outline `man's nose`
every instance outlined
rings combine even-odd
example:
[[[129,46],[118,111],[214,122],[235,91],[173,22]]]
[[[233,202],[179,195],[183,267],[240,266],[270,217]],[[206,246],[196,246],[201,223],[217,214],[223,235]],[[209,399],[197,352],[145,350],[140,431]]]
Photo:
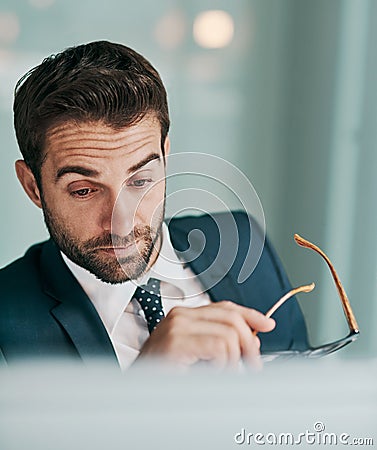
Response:
[[[129,198],[127,199],[126,193],[121,191],[119,194],[114,194],[109,198],[104,219],[103,228],[110,232],[111,234],[115,234],[121,236],[127,236],[134,228],[135,213],[133,205]]]

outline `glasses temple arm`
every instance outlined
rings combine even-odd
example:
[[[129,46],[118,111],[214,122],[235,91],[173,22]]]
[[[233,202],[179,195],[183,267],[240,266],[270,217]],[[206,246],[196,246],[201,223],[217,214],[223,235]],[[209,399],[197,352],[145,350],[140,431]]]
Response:
[[[330,270],[338,291],[339,296],[341,300],[343,309],[350,329],[354,332],[358,333],[359,331],[358,325],[349,302],[347,295],[344,289],[336,271],[331,262],[327,256],[320,248],[295,233],[294,238],[297,244],[303,247],[311,249],[315,251],[322,256],[322,257],[326,262]]]
[[[314,283],[310,283],[312,284],[300,286],[291,290],[288,292],[283,296],[269,309],[265,315],[268,318],[272,316],[280,306],[281,306],[289,299],[295,295],[301,292],[309,293],[310,292],[314,289],[315,285]],[[258,332],[257,330],[253,330],[253,335],[256,336]]]

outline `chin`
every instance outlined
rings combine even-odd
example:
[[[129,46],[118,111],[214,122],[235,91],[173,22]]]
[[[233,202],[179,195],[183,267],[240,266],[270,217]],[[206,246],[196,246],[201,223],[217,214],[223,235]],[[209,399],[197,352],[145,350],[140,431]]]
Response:
[[[144,259],[138,252],[135,256],[130,256],[126,258],[118,259],[116,257],[104,258],[91,258],[91,260],[87,262],[85,269],[90,272],[103,282],[111,284],[119,284],[128,281],[138,279],[147,271],[150,257]]]

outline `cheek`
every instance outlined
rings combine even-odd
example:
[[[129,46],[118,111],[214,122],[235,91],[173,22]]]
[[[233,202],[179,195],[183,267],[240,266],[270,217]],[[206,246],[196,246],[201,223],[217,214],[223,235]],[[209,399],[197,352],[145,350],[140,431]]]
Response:
[[[101,208],[91,204],[68,202],[65,195],[60,195],[57,191],[54,195],[46,195],[44,199],[46,208],[48,209],[48,214],[57,227],[64,229],[70,235],[85,240],[100,232],[98,225],[99,219],[98,219]]]
[[[163,210],[165,195],[165,187],[163,183],[159,183],[151,189],[144,195],[139,204],[137,210],[136,216],[143,219],[143,223],[153,223],[161,218]]]

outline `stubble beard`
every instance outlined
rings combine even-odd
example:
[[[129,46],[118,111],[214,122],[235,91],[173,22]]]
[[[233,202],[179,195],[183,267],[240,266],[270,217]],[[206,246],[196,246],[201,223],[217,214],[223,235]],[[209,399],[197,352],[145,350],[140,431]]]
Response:
[[[131,280],[135,280],[141,277],[149,268],[152,257],[157,257],[161,246],[162,238],[162,226],[165,208],[164,206],[156,221],[156,226],[152,227],[148,225],[136,225],[131,232],[126,236],[121,236],[109,233],[88,240],[83,242],[72,236],[68,229],[60,224],[55,218],[43,200],[42,201],[44,218],[46,226],[52,239],[65,255],[72,261],[90,272],[102,281],[111,284],[119,284]],[[125,247],[136,242],[136,240],[138,244],[134,253],[126,257],[118,258],[113,254],[105,254],[99,249],[117,247]]]

